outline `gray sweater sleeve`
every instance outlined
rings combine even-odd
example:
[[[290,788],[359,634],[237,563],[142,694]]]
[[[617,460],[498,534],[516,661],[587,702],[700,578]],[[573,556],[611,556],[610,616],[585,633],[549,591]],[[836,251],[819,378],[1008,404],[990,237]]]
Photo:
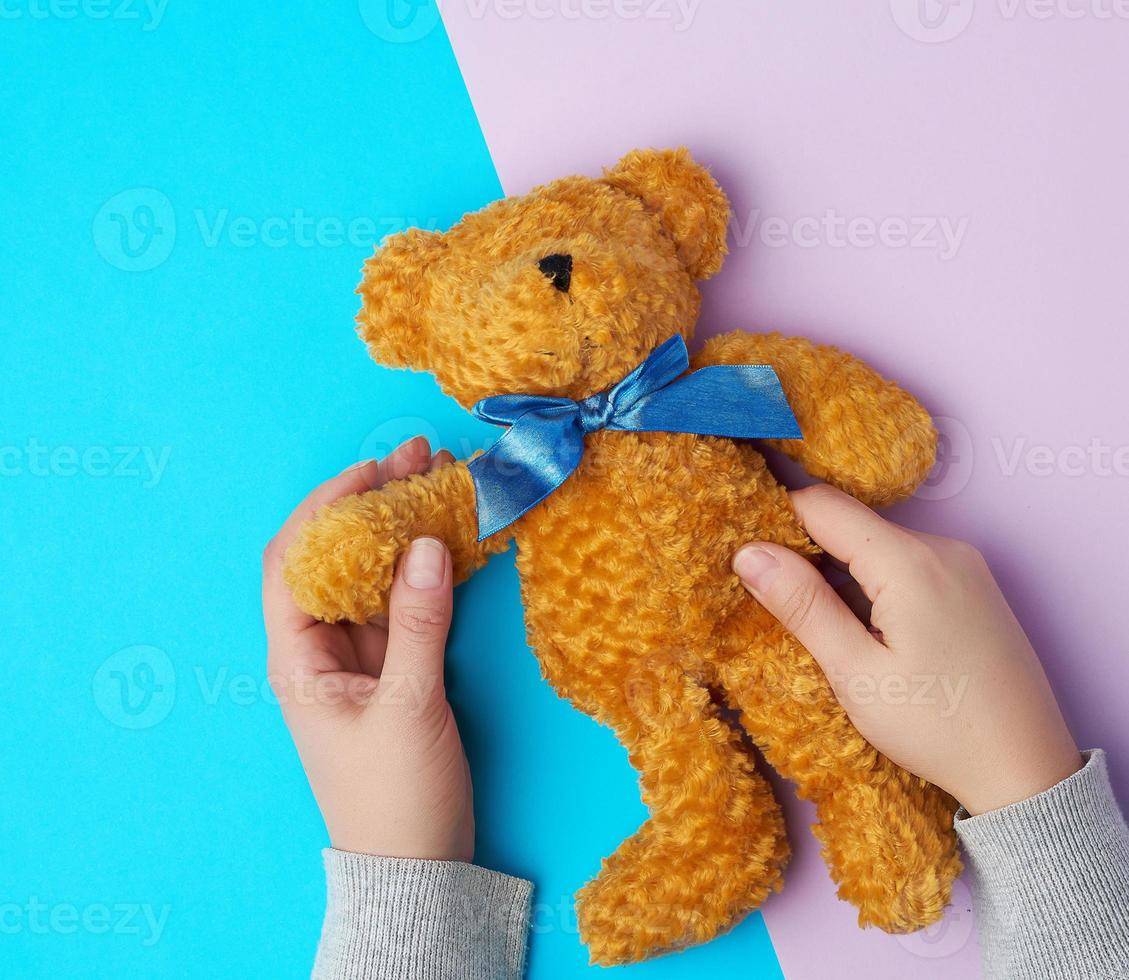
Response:
[[[1103,751],[1084,752],[1085,765],[1079,772],[1036,797],[974,818],[962,810],[957,813],[956,829],[964,849],[973,889],[984,974],[988,980],[1109,980],[1129,978],[1129,831],[1113,795]]]
[[[327,877],[327,909],[313,975],[314,980],[519,980],[523,976],[532,886],[529,882],[461,862],[387,858],[326,849],[324,855]]]

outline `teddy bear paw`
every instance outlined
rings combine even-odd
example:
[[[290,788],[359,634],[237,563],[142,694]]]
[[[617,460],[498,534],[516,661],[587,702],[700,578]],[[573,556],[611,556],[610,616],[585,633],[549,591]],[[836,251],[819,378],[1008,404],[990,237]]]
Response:
[[[396,560],[407,545],[407,537],[366,520],[357,511],[359,497],[345,499],[325,509],[313,520],[305,524],[284,558],[284,577],[297,605],[305,612],[322,621],[365,623],[386,613]]]

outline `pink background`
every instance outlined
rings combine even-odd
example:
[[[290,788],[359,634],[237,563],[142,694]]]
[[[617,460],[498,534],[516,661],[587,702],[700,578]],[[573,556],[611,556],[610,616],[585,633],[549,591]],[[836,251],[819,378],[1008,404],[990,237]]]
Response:
[[[921,499],[901,508],[898,518],[921,529],[969,538],[986,553],[1047,664],[1080,743],[1109,749],[1119,792],[1129,791],[1124,584],[1129,578],[1129,448],[1115,459],[1085,456],[1092,444],[1111,455],[1129,445],[1126,314],[1129,303],[1129,151],[1125,101],[1129,86],[1129,19],[1097,16],[1113,4],[1064,6],[1043,20],[1008,0],[957,0],[939,32],[962,30],[944,43],[915,17],[916,0],[752,3],[702,0],[689,21],[629,16],[653,0],[617,7],[578,0],[544,0],[516,5],[448,0],[444,20],[505,190],[512,194],[568,172],[596,173],[633,146],[686,144],[723,181],[737,212],[727,267],[706,288],[701,334],[733,329],[779,329],[846,346],[917,393],[942,423],[950,458]],[[789,978],[977,976],[976,953],[966,889],[941,929],[905,941],[856,928],[852,909],[838,902],[806,826],[812,814],[788,800],[797,854],[783,892],[763,909],[784,971]],[[869,248],[864,224],[832,236],[800,220],[830,213],[842,221],[906,218],[916,230],[935,220],[965,230],[958,247],[940,245],[939,224],[912,248],[891,227]],[[924,0],[927,14],[944,14],[934,0]],[[767,218],[783,223],[785,244]]]

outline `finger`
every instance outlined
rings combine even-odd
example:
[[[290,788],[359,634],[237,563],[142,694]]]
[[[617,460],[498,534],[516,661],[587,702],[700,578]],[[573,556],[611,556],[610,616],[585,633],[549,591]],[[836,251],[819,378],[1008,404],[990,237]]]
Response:
[[[908,550],[918,545],[913,532],[884,519],[858,500],[830,486],[821,484],[789,494],[794,509],[809,536],[833,558],[845,563],[852,577],[858,582],[869,599],[873,601],[883,586],[905,566]]]
[[[386,458],[379,460],[367,460],[349,467],[336,477],[322,484],[309,494],[288,518],[276,538],[284,551],[296,535],[301,525],[315,516],[321,508],[343,497],[379,488],[389,481],[425,471],[431,459],[430,448],[425,437],[417,436],[400,445]]]
[[[416,436],[406,442],[376,464],[375,472],[368,474],[373,478],[369,489],[378,489],[389,482],[426,471],[432,459],[430,446],[425,436]]]
[[[446,449],[442,449],[434,455],[428,468],[428,472],[433,472],[444,466],[454,463],[455,459],[454,455]]]
[[[756,543],[741,548],[734,557],[733,569],[751,594],[789,630],[816,659],[832,681],[879,647],[867,630],[813,565],[791,549],[779,545]]]
[[[382,679],[407,680],[406,690],[418,696],[442,691],[444,652],[452,611],[452,570],[449,552],[439,539],[424,537],[413,541],[397,569],[390,596],[388,638]]]
[[[297,607],[281,576],[284,553],[296,536],[302,524],[313,518],[322,507],[342,497],[378,488],[391,478],[393,473],[407,468],[412,472],[423,472],[430,463],[430,449],[425,438],[421,436],[410,440],[399,447],[383,461],[371,460],[356,464],[312,491],[294,511],[268,545],[263,556],[263,609],[268,636],[283,631],[295,632],[311,625],[316,621]]]

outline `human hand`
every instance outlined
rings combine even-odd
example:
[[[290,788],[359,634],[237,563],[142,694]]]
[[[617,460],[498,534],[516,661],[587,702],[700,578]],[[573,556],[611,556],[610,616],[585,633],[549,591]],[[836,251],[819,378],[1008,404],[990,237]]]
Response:
[[[387,622],[324,624],[299,611],[282,579],[283,554],[301,526],[322,507],[346,495],[376,489],[388,481],[441,466],[453,459],[444,451],[433,458],[425,438],[415,438],[383,460],[357,464],[313,491],[290,517],[263,553],[263,607],[268,640],[268,672],[335,849],[386,856],[467,861],[472,859],[474,831],[470,774],[453,715],[445,696],[443,677],[444,650],[452,607],[452,565],[446,546],[434,538],[416,539],[397,569],[392,588]]]
[[[847,564],[862,593],[854,604],[861,619],[810,562],[784,546],[758,542],[742,547],[734,557],[734,569],[748,590],[802,642],[825,671],[836,695],[860,733],[894,762],[949,792],[974,814],[997,809],[1044,791],[1080,769],[1083,763],[1036,655],[980,554],[968,544],[909,530],[884,520],[860,502],[831,487],[820,485],[790,494],[794,509],[813,540],[831,556]]]

